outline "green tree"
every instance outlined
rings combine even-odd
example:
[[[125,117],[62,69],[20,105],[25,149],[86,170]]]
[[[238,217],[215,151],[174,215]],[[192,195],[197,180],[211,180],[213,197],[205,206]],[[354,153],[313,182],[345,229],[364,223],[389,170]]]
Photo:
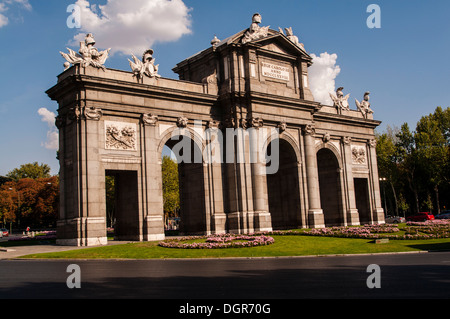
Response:
[[[392,129],[388,127],[387,132],[377,135],[377,148],[378,166],[380,177],[385,177],[391,185],[392,193],[388,193],[387,201],[396,203],[395,211],[405,211],[411,209],[414,213],[421,209],[434,210],[435,213],[439,213],[441,209],[450,206],[450,108],[437,107],[433,113],[421,117],[416,126],[415,131],[411,131],[407,123],[403,124],[400,129]]]
[[[446,145],[449,146],[450,144],[450,108],[448,107],[444,109],[443,110],[440,106],[435,109],[435,111],[432,115],[432,116],[437,122],[442,133],[443,134],[446,141]]]
[[[17,168],[16,168],[9,172],[6,176],[16,181],[20,179],[27,178],[35,179],[42,178],[47,178],[51,177],[50,172],[50,167],[46,164],[38,164],[38,161],[33,163],[24,164]]]
[[[397,191],[395,185],[397,181],[398,177],[398,170],[396,158],[396,142],[395,133],[396,129],[392,130],[389,126],[387,132],[377,136],[377,142],[376,146],[378,169],[380,177],[386,178],[386,182],[389,183],[393,198],[393,208],[395,215],[399,215],[398,204]]]
[[[180,207],[179,191],[178,164],[168,156],[163,156],[162,161],[162,172],[163,194],[164,212],[166,217],[174,217],[178,216]]]
[[[444,112],[439,106],[432,115],[430,114],[421,118],[417,125],[415,136],[415,140],[417,148],[417,155],[423,173],[434,192],[435,196],[437,212],[440,213],[439,187],[443,184],[449,184],[449,150],[449,137],[448,137],[450,118],[450,112],[448,107]],[[430,207],[431,200],[428,195],[426,203],[426,207]]]
[[[418,184],[418,159],[415,142],[414,133],[410,131],[408,123],[404,123],[401,127],[399,132],[396,135],[397,139],[396,148],[396,156],[399,173],[400,178],[404,179],[409,189],[412,193],[414,200],[414,208],[415,212],[420,212]]]
[[[106,202],[106,209],[107,219],[109,223],[110,226],[113,227],[115,223],[115,176],[106,176],[105,179]]]

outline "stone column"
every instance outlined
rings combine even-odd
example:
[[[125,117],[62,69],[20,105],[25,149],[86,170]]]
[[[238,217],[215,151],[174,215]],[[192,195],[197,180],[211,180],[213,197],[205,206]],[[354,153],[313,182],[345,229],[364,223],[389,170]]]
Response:
[[[66,121],[65,118],[60,115],[58,115],[55,120],[55,125],[58,129],[59,135],[59,162],[60,166],[59,181],[60,179],[59,186],[60,195],[59,198],[59,213],[58,220],[62,220],[65,219],[65,195],[64,191],[65,187],[64,185],[65,177],[65,132]]]
[[[222,133],[219,129],[219,122],[212,120],[207,122],[207,128],[205,131],[205,137],[208,142],[206,146],[206,150],[205,159],[207,163],[207,169],[205,169],[205,186],[208,185],[209,193],[209,205],[211,208],[211,232],[217,234],[221,234],[226,232],[226,215],[224,211],[223,184],[222,178],[223,142],[223,138]]]
[[[103,114],[101,109],[93,107],[85,107],[83,111],[84,118],[81,127],[81,154],[80,158],[81,170],[81,188],[83,199],[82,207],[83,213],[81,223],[86,225],[82,226],[85,230],[84,236],[84,241],[81,245],[91,246],[92,245],[107,245],[106,222],[106,211],[105,184],[105,172],[101,164],[98,150],[101,146],[99,144],[99,132],[104,130],[99,130],[100,120]]]
[[[80,246],[82,241],[82,229],[80,225],[81,217],[83,213],[81,206],[80,167],[80,154],[81,126],[81,108],[78,106],[65,110],[60,109],[57,111],[63,114],[62,122],[64,126],[62,135],[60,130],[60,169],[62,173],[60,176],[60,192],[63,199],[60,203],[60,218],[57,222],[57,237],[56,244],[61,245]]]
[[[372,221],[375,223],[385,223],[384,210],[381,204],[381,200],[379,182],[379,178],[377,166],[376,147],[376,139],[372,139],[368,142],[368,146],[369,155],[368,153],[369,164],[369,168],[371,179],[373,193],[372,196],[372,201],[373,205],[372,212]]]
[[[307,124],[303,131],[304,133],[305,157],[306,171],[309,207],[308,212],[308,219],[309,227],[314,228],[320,228],[325,227],[323,212],[321,208],[319,183],[316,152],[314,139],[315,129],[314,124]]]
[[[251,165],[249,161],[249,156],[250,152],[249,145],[249,137],[246,128],[246,120],[241,118],[240,127],[233,130],[226,128],[226,167],[229,196],[229,212],[227,215],[228,228],[230,233],[246,233],[254,231],[254,220],[253,197],[253,193],[251,177]]]
[[[344,152],[344,163],[345,169],[344,167],[345,180],[347,187],[347,192],[346,197],[347,201],[347,220],[346,218],[347,225],[360,225],[358,210],[356,206],[354,183],[352,168],[351,137],[344,137],[342,140]]]
[[[61,164],[62,179],[61,190],[62,198],[61,215],[57,225],[57,244],[62,245],[85,246],[107,244],[106,229],[106,212],[104,190],[105,176],[99,160],[98,149],[98,136],[100,121],[102,114],[102,110],[92,107],[82,107],[78,106],[73,109],[68,110],[66,120],[59,119],[59,125],[64,125],[63,133],[60,140]]]
[[[145,188],[143,201],[145,209],[144,214],[144,240],[150,241],[157,240],[161,240],[165,239],[164,228],[163,197],[161,165],[161,159],[157,149],[159,142],[159,135],[157,123],[159,118],[153,114],[143,114],[141,119],[142,125],[142,134],[141,139],[143,139],[142,147],[143,159],[143,165],[142,173],[146,188]]]
[[[271,231],[272,229],[271,216],[269,212],[268,205],[267,182],[265,176],[265,166],[262,162],[264,155],[260,152],[264,151],[260,147],[262,144],[262,137],[260,133],[260,128],[262,127],[263,123],[262,119],[258,118],[252,118],[250,121],[252,127],[248,130],[249,132],[250,155],[252,184],[253,190],[254,229],[254,231]]]

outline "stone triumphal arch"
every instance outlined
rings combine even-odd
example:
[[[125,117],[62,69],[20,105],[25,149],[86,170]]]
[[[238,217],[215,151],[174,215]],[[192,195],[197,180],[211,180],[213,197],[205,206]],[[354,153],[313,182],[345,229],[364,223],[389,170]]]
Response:
[[[308,82],[308,69],[313,60],[290,28],[274,30],[261,26],[261,15],[254,14],[250,27],[222,41],[214,37],[210,46],[176,65],[173,71],[179,75],[179,81],[159,76],[152,50],[147,50],[140,59],[132,55],[130,61],[131,72],[105,68],[109,52],[96,50],[93,34],[87,35],[78,52],[61,53],[66,60],[64,73],[59,74],[57,84],[47,91],[50,98],[57,101],[59,105],[56,123],[59,129],[60,191],[60,213],[57,231],[58,243],[69,245],[89,245],[106,244],[106,217],[105,176],[114,176],[116,185],[116,238],[143,241],[164,239],[164,226],[161,157],[164,146],[171,148],[179,162],[181,213],[181,231],[186,234],[245,233],[267,230],[385,222],[381,206],[376,159],[374,129],[381,123],[373,119],[368,91],[352,110],[341,87],[331,94],[335,105],[323,105],[313,99]]]

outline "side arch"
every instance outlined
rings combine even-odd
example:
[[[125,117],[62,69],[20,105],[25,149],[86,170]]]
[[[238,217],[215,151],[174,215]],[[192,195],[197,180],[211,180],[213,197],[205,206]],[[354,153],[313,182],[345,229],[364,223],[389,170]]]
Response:
[[[297,163],[301,164],[301,156],[299,144],[291,134],[285,131],[286,132],[280,133],[276,132],[272,132],[268,135],[263,144],[262,150],[263,154],[267,154],[267,149],[269,145],[274,139],[278,139],[283,140],[290,144],[290,145],[295,153],[296,159],[297,159]]]
[[[339,155],[335,148],[329,146],[327,147],[320,147],[316,153],[319,182],[320,196],[320,201],[324,216],[325,226],[338,226],[345,225],[343,201],[342,200],[342,170]]]
[[[198,148],[202,155],[201,159],[203,164],[205,161],[203,156],[206,145],[205,141],[202,136],[201,136],[191,128],[189,127],[184,128],[180,128],[174,125],[175,126],[165,130],[160,137],[160,142],[159,142],[157,150],[159,157],[161,157],[162,153],[164,147],[171,138],[177,136],[181,136],[189,138]],[[176,144],[175,142],[172,144]]]
[[[300,168],[301,158],[298,146],[294,139],[288,134],[283,133],[277,136],[272,134],[267,140],[264,149],[266,153],[271,152],[271,158],[275,157],[271,148],[273,141],[278,141],[278,170],[273,172],[266,170],[267,189],[269,209],[271,215],[272,225],[272,229],[289,229],[302,227],[304,223],[302,218],[301,199],[302,199],[300,181],[301,181]]]
[[[343,163],[341,158],[341,154],[339,150],[333,143],[328,142],[326,143],[320,143],[316,145],[316,154],[322,149],[327,149],[333,153],[336,159],[338,164],[338,168],[341,169],[343,168]]]

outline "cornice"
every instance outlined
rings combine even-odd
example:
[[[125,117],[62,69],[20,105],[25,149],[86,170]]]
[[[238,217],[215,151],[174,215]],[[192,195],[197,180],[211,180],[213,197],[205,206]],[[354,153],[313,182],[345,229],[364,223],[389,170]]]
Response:
[[[206,104],[208,105],[213,104],[217,101],[218,96],[205,93],[194,92],[186,90],[171,88],[155,85],[136,83],[114,79],[105,78],[88,75],[75,74],[65,78],[46,92],[52,99],[57,100],[58,97],[70,90],[78,91],[79,90],[95,90],[120,94],[125,94],[132,95],[136,97],[159,98],[163,98],[169,100],[181,100],[189,103]]]
[[[381,121],[349,116],[345,115],[326,113],[317,112],[313,114],[314,121],[320,122],[327,122],[337,124],[341,124],[356,125],[362,127],[367,127],[373,129],[380,125]]]

